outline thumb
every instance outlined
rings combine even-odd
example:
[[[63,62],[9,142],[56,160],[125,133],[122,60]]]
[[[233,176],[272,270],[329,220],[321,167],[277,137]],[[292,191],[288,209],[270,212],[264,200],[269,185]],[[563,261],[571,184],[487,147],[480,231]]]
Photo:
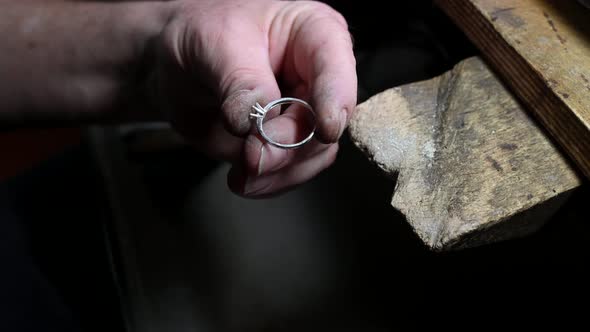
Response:
[[[256,39],[260,34],[247,38],[242,38],[238,41],[230,42],[223,47],[219,59],[220,91],[222,98],[222,110],[225,126],[230,133],[239,136],[245,136],[250,132],[251,122],[249,115],[252,111],[252,107],[258,102],[264,105],[272,100],[280,98],[281,94],[270,61],[268,47],[263,40]]]

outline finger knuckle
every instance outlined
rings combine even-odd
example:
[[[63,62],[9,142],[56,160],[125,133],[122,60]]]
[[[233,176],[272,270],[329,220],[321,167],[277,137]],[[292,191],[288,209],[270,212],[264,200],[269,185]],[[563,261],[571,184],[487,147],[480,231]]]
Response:
[[[318,2],[312,2],[313,5],[310,6],[309,10],[311,10],[315,15],[324,17],[332,20],[336,22],[341,25],[344,29],[348,30],[348,25],[345,17],[339,12],[330,6],[324,3]]]

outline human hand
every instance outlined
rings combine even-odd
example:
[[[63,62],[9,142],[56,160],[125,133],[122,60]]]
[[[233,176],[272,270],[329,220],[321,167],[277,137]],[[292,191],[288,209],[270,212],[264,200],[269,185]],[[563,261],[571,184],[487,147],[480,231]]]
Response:
[[[262,197],[287,190],[310,179],[335,161],[339,139],[356,104],[356,89],[357,85],[352,44],[345,20],[336,11],[319,2],[258,0],[254,1],[226,0],[212,0],[190,1],[172,1],[173,9],[159,37],[155,42],[157,68],[153,75],[154,97],[176,129],[200,149],[215,157],[230,161],[234,164],[228,178],[229,187],[238,194],[251,197]],[[296,97],[309,101],[317,115],[316,139],[299,149],[286,150],[271,146],[258,135],[249,116],[255,103],[265,104],[282,96]],[[303,124],[299,113],[287,111],[284,115],[273,118],[265,124],[265,130],[280,140],[292,140],[301,135]]]

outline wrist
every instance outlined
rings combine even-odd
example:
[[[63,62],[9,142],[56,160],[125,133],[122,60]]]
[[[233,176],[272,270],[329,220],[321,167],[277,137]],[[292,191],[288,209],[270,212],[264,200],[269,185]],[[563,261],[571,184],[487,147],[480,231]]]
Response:
[[[107,117],[119,120],[145,120],[160,119],[159,113],[152,102],[153,96],[153,85],[152,78],[157,65],[156,61],[158,42],[162,31],[172,15],[175,1],[164,2],[156,1],[149,1],[145,2],[137,2],[125,3],[118,13],[116,20],[119,24],[118,29],[112,33],[124,38],[127,49],[126,61],[121,62],[115,70],[120,87],[118,94],[115,99],[113,107],[109,107],[115,114]]]
[[[123,35],[127,37],[134,53],[132,58],[139,59],[150,49],[152,43],[160,34],[174,12],[174,5],[175,1],[143,1],[141,2],[133,2],[123,3],[119,15],[115,18],[121,22],[120,28],[124,31]]]

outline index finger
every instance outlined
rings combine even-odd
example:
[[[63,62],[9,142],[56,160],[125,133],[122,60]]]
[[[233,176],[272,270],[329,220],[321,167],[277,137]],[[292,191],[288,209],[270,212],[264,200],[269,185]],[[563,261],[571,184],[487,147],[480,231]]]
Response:
[[[311,103],[318,116],[317,138],[325,143],[336,142],[342,134],[356,105],[357,89],[356,62],[354,57],[352,40],[345,21],[341,14],[322,4],[321,9],[306,12],[307,17],[298,20],[299,24],[293,45],[295,65],[303,80],[308,84],[310,89]]]

